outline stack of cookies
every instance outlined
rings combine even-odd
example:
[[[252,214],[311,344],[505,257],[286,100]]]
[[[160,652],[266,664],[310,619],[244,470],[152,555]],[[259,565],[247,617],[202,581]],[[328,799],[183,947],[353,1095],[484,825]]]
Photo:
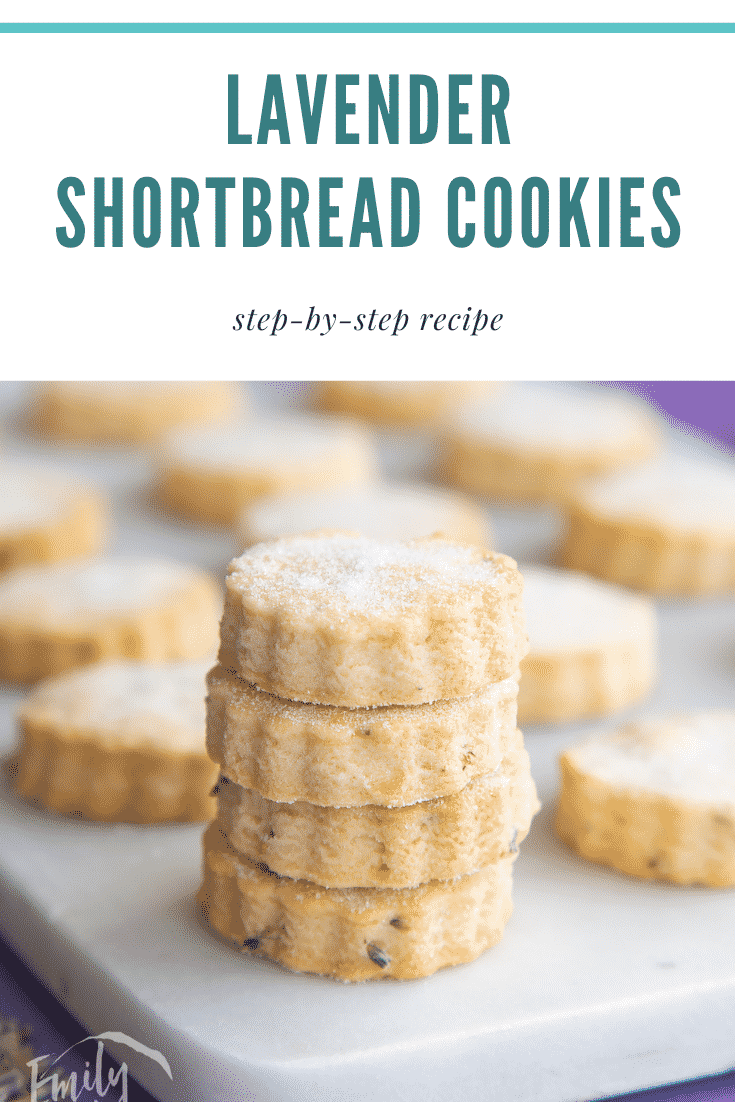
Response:
[[[204,836],[205,870],[200,900],[213,930],[247,951],[274,959],[289,968],[355,981],[384,975],[411,979],[474,958],[499,940],[510,914],[512,863],[538,804],[516,718],[519,663],[527,649],[521,605],[521,575],[508,557],[438,539],[393,544],[344,533],[318,533],[256,545],[230,565],[218,665],[209,675],[207,735],[209,753],[220,765],[218,816]]]

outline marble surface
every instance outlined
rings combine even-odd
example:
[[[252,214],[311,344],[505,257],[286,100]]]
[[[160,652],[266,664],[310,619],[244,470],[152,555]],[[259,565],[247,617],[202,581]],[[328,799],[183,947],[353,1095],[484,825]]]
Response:
[[[563,1102],[607,1096],[729,1070],[735,1062],[735,890],[711,891],[642,883],[577,859],[551,831],[558,751],[568,742],[636,715],[694,707],[735,707],[735,600],[659,601],[662,675],[650,699],[621,716],[599,723],[524,731],[543,806],[516,864],[513,916],[501,944],[474,962],[419,981],[353,985],[288,973],[273,964],[239,956],[202,929],[194,904],[200,869],[199,827],[124,827],[69,821],[37,811],[2,788],[0,800],[0,931],[91,1033],[118,1029],[167,1055],[173,1080],[143,1054],[121,1049],[132,1074],[161,1102],[176,1099],[275,1102],[366,1102],[381,1098],[413,1102],[482,1102],[491,1097],[508,1102]],[[55,460],[106,481],[115,490],[119,551],[131,546],[175,554],[220,571],[233,549],[228,534],[211,534],[157,518],[147,506],[148,461],[119,452],[103,461],[90,448],[62,454],[55,448]],[[495,510],[492,514],[499,548],[527,561],[544,561],[558,529],[558,517],[540,510]],[[427,441],[384,437],[385,464],[393,473],[416,471],[426,460]],[[19,695],[7,689],[0,697],[0,748],[11,748],[14,738],[12,712]],[[22,454],[39,450],[19,437],[12,447]]]

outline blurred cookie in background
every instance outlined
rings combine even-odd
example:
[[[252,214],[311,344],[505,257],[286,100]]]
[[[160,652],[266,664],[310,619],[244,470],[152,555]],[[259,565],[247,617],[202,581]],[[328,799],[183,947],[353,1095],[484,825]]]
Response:
[[[448,411],[467,401],[486,399],[500,384],[484,381],[437,382],[423,381],[329,381],[316,384],[314,398],[316,407],[330,412],[348,414],[376,424],[418,427],[431,424]]]
[[[274,496],[257,501],[246,507],[240,519],[239,532],[243,548],[262,541],[322,529],[353,530],[374,539],[403,540],[426,537],[439,532],[452,541],[490,547],[492,540],[490,525],[486,512],[481,506],[459,493],[415,483],[378,483],[371,485]]]
[[[524,604],[531,651],[522,661],[518,705],[518,723],[558,723],[614,713],[647,695],[655,682],[657,663],[657,620],[653,602],[613,586],[593,580],[581,574],[538,567],[523,567]]]
[[[692,456],[671,455],[631,471],[589,481],[577,487],[571,499],[569,528],[559,556],[561,564],[654,594],[691,596],[735,592],[735,463]]]
[[[217,806],[211,794],[219,769],[207,756],[205,745],[205,677],[211,660],[155,665],[127,662],[108,662],[60,676],[35,687],[18,711],[20,741],[17,757],[11,771],[17,792],[53,811],[99,821],[146,823],[213,819]]]
[[[447,483],[501,502],[565,502],[570,491],[583,476],[610,471],[646,460],[658,450],[658,432],[656,422],[631,401],[604,393],[590,393],[568,386],[508,385],[491,401],[468,403],[456,412],[442,431],[438,461],[439,474]]]
[[[108,503],[106,495],[98,489],[57,473],[19,463],[0,463],[0,470],[3,488],[0,496],[0,573],[35,563],[51,562],[93,554],[101,550],[106,543],[108,527]]]
[[[379,469],[372,435],[349,421],[294,414],[279,416],[257,416],[215,427],[173,433],[163,441],[159,455],[159,479],[156,493],[158,502],[166,511],[200,522],[236,526],[245,507],[255,499],[283,492],[360,484],[372,481]]]
[[[209,424],[231,417],[242,412],[247,402],[246,393],[240,383],[223,381],[157,381],[151,382],[84,381],[80,382],[48,382],[39,385],[28,419],[30,426],[40,435],[71,443],[111,443],[132,444],[156,440],[176,426]]]
[[[216,645],[222,602],[219,586],[211,575],[188,564],[155,557],[100,557],[89,560],[20,569],[9,573],[0,582],[0,680],[26,685],[74,668],[113,658],[128,658],[149,662],[201,658]]]
[[[672,881],[681,885],[735,886],[735,713],[725,711],[652,718],[632,723],[611,734],[595,736],[567,750],[560,758],[562,785],[556,820],[557,834],[583,857],[644,879]]]

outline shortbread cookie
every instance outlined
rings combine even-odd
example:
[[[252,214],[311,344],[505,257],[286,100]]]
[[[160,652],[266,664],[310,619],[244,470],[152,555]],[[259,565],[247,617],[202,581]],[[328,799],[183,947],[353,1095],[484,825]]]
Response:
[[[414,704],[469,695],[489,683],[513,675],[527,649],[521,601],[522,579],[512,558],[438,539],[405,543],[385,543],[350,534],[328,534],[290,538],[255,546],[230,564],[221,634],[220,664],[259,688],[284,698],[353,708],[382,704]]]
[[[52,382],[41,385],[31,418],[38,432],[56,439],[71,442],[87,442],[136,443],[159,439],[162,435],[179,425],[201,425],[227,418],[240,411],[243,405],[243,392],[237,383],[211,381],[203,382],[183,381],[137,382]]]
[[[102,549],[107,537],[107,503],[103,493],[60,475],[15,464],[0,465],[2,492],[0,499],[0,573],[34,563],[49,562],[96,553]]]
[[[405,979],[428,975],[446,966],[472,960],[500,940],[511,913],[512,855],[473,874],[450,882],[435,881],[410,889],[327,889],[305,881],[280,877],[231,849],[216,821],[204,835],[204,882],[199,896],[204,916],[216,932],[245,951],[272,959],[292,970],[330,975],[336,979],[358,981],[381,977]]]
[[[318,807],[306,802],[274,803],[221,777],[218,786],[218,821],[234,848],[277,874],[330,887],[410,887],[433,880],[452,880],[472,873],[513,852],[526,835],[539,805],[520,731],[516,733],[512,748],[494,774],[478,776],[457,794],[401,807],[387,808],[373,805],[351,808]]]
[[[656,718],[628,725],[612,735],[594,737],[566,751],[561,759],[562,787],[556,824],[558,835],[584,857],[646,879],[661,879],[683,884],[735,886],[735,712],[711,712],[682,717]]]
[[[340,807],[365,805],[398,806],[458,792],[474,777],[496,770],[514,738],[518,686],[516,677],[492,683],[468,697],[419,705],[349,709],[282,700],[247,684],[219,666],[208,675],[207,750],[228,777],[243,787],[253,789],[268,799],[281,802],[306,801],[313,804]]]
[[[485,381],[437,382],[381,381],[330,381],[317,384],[316,403],[325,410],[353,415],[372,422],[394,425],[418,425],[433,422],[445,412],[467,401],[483,398],[498,385]]]
[[[589,716],[606,715],[622,708],[645,695],[651,689],[656,673],[656,612],[651,601],[577,573],[524,566],[524,604],[531,651],[522,662],[518,707],[519,723],[570,721]]]
[[[203,657],[217,644],[217,617],[222,604],[219,589],[211,575],[183,563],[157,558],[110,557],[13,571],[0,582],[0,680],[26,684],[81,666],[113,658],[129,658],[149,662]]]
[[[605,393],[591,393],[565,386],[516,385],[504,389],[497,401],[466,406],[458,412],[444,431],[440,468],[447,481],[463,489],[501,500],[565,502],[568,493],[580,478],[647,459],[657,449],[657,433],[654,423],[631,402]]]
[[[246,504],[257,498],[288,491],[359,484],[372,480],[377,469],[377,460],[371,438],[351,422],[295,415],[288,417],[260,417],[231,423],[227,426],[171,434],[163,444],[158,493],[159,499],[166,509],[186,517],[207,522],[236,525]]]
[[[245,509],[240,522],[241,545],[246,547],[258,542],[323,529],[353,530],[371,538],[386,540],[404,540],[427,537],[439,532],[454,542],[491,546],[491,535],[485,510],[461,494],[418,484],[377,484],[373,486],[343,488],[309,493],[281,495],[253,503]]]
[[[196,821],[214,818],[216,804],[210,793],[218,771],[205,752],[205,677],[209,662],[151,665],[129,662],[109,662],[46,681],[32,692],[19,709],[20,743],[15,784],[18,792],[55,811],[103,821],[150,823],[166,821]]]
[[[586,482],[574,492],[569,529],[560,557],[564,565],[656,594],[693,595],[732,592],[735,588],[735,465],[694,456],[671,456],[631,471]]]

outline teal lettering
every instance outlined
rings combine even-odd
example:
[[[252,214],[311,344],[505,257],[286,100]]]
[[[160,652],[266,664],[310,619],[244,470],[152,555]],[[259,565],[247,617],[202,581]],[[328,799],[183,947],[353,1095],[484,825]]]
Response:
[[[239,134],[239,76],[231,73],[228,77],[228,144],[251,144],[253,137],[249,134]]]
[[[327,78],[325,74],[319,74],[316,79],[313,105],[309,99],[307,80],[305,75],[299,74],[296,78],[299,95],[305,140],[307,144],[316,144],[318,139]]]
[[[69,220],[74,231],[71,235],[65,226],[56,227],[56,233],[57,239],[64,248],[75,248],[82,244],[85,236],[85,227],[84,222],[69,196],[69,191],[76,195],[85,195],[85,189],[81,179],[74,177],[66,177],[59,184],[57,190],[57,197],[64,213]]]
[[[373,247],[382,247],[382,240],[377,205],[375,197],[373,181],[371,177],[361,177],[358,186],[349,247],[359,247],[361,242],[361,236],[367,232],[370,236]]]
[[[148,248],[153,247],[158,244],[161,234],[161,188],[157,181],[150,177],[142,177],[137,180],[133,189],[133,234],[135,242],[141,247]],[[145,232],[145,191],[149,192],[149,234]]]
[[[420,75],[411,74],[409,85],[409,132],[410,144],[427,144],[434,140],[438,129],[438,91],[436,83],[431,77]],[[426,94],[426,128],[421,130],[421,111],[422,89]]]
[[[356,114],[355,102],[347,101],[346,96],[347,87],[359,84],[360,77],[355,74],[337,74],[335,78],[335,93],[336,103],[335,110],[336,144],[359,144],[359,134],[346,130],[347,116]]]

